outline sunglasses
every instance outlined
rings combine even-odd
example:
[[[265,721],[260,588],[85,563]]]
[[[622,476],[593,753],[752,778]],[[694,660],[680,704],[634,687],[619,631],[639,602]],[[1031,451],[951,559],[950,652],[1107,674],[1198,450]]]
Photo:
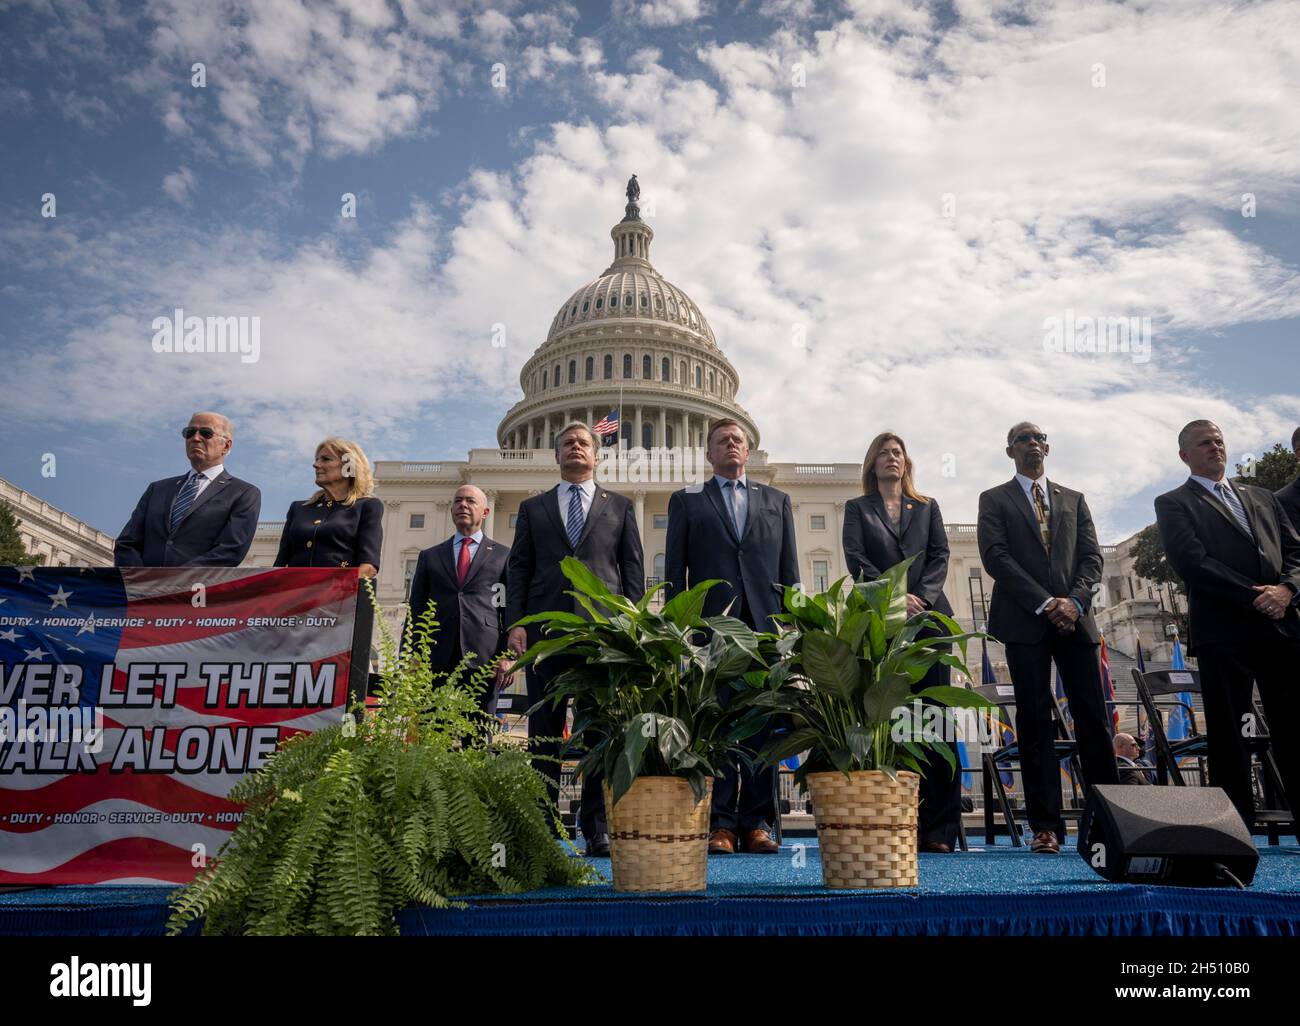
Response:
[[[196,434],[205,440],[213,438],[218,433],[213,429],[207,426],[202,427],[186,426],[181,432],[183,438],[190,441]]]
[[[1036,441],[1041,444],[1047,444],[1047,436],[1043,433],[1023,433],[1013,438],[1013,444],[1025,444],[1031,441]]]

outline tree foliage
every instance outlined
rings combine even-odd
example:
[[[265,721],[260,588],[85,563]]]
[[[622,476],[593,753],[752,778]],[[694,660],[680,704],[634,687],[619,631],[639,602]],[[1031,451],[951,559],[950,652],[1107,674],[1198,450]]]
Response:
[[[1286,486],[1300,476],[1300,457],[1280,443],[1276,443],[1273,447],[1252,462],[1236,464],[1236,475],[1233,480],[1237,484],[1251,485],[1272,491],[1276,491]]]
[[[28,552],[23,544],[20,536],[18,520],[7,502],[0,500],[0,565],[21,566],[41,565],[45,556]]]

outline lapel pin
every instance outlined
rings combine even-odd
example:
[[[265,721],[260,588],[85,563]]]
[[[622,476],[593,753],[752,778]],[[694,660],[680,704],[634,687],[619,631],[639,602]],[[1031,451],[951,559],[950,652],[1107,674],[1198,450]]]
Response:
[[[906,504],[906,509],[910,510],[913,509],[913,505],[910,503]]]

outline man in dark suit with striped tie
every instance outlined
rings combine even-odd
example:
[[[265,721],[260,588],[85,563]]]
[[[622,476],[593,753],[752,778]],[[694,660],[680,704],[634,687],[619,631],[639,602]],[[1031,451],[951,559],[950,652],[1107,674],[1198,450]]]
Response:
[[[567,556],[575,556],[613,592],[636,602],[645,594],[643,551],[633,503],[628,498],[598,486],[594,480],[598,443],[592,430],[581,422],[567,424],[555,438],[555,452],[562,479],[557,487],[523,501],[517,515],[515,535],[507,566],[507,625],[538,612],[564,611],[587,615],[567,592],[572,589],[559,564]],[[578,823],[590,856],[610,854],[600,774],[587,774],[583,782]],[[558,756],[560,742],[538,740],[562,736],[568,701],[553,706],[549,702],[529,715],[530,746],[539,756]],[[529,704],[541,702],[551,681],[572,663],[561,656],[543,660],[526,671]],[[511,628],[507,647],[519,654],[542,638],[540,624]],[[557,761],[538,759],[537,769],[549,778],[552,798],[557,799],[560,769]]]
[[[1031,851],[1056,854],[1065,834],[1059,764],[1055,754],[1053,662],[1060,674],[1072,718],[1083,774],[1088,785],[1118,783],[1118,777],[1101,675],[1099,652],[1100,635],[1092,613],[1093,588],[1100,580],[1104,562],[1084,495],[1046,479],[1047,436],[1034,423],[1022,422],[1008,432],[1006,455],[1015,461],[1016,477],[979,495],[977,534],[982,563],[994,581],[987,631],[1004,644],[1016,702],[1016,730],[1020,747],[1027,816],[1034,834]]]
[[[709,578],[722,581],[706,594],[703,616],[733,615],[758,632],[777,629],[771,617],[783,610],[783,587],[797,585],[800,577],[791,500],[784,492],[746,479],[745,469],[751,450],[745,427],[728,417],[712,423],[706,441],[706,456],[715,474],[705,482],[673,493],[669,502],[665,562],[666,600]],[[762,769],[737,762],[722,768],[713,788],[709,849],[711,854],[776,854],[780,849],[772,835],[776,815],[777,767]],[[752,752],[760,751],[770,735],[771,725],[745,742]],[[724,702],[731,692],[719,696]]]
[[[1270,727],[1275,758],[1293,811],[1300,805],[1300,756],[1292,734],[1300,712],[1297,670],[1300,664],[1300,535],[1284,513],[1276,496],[1261,488],[1235,484],[1226,479],[1226,447],[1220,429],[1210,420],[1196,420],[1179,433],[1179,456],[1192,473],[1186,484],[1155,499],[1158,528],[1169,563],[1186,584],[1189,608],[1189,653],[1198,658],[1205,713],[1210,784],[1224,789],[1249,827],[1254,817],[1249,752],[1244,739],[1254,721],[1252,691],[1257,684]]]
[[[150,483],[115,543],[114,566],[194,566],[237,567],[250,549],[260,511],[260,490],[226,472],[223,461],[233,445],[233,428],[229,420],[216,412],[195,413],[182,433],[192,470],[187,474]]]

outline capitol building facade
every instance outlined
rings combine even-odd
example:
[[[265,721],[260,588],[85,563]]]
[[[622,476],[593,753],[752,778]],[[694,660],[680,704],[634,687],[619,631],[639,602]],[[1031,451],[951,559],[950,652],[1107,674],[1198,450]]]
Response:
[[[704,314],[683,290],[668,281],[650,262],[653,229],[641,219],[632,182],[625,217],[612,228],[613,261],[599,276],[576,291],[558,308],[546,337],[519,371],[523,396],[500,420],[495,445],[471,450],[465,459],[434,458],[375,462],[376,493],[385,505],[384,536],[377,594],[387,620],[400,631],[410,581],[420,552],[455,533],[449,510],[456,488],[471,482],[485,491],[491,511],[484,526],[486,535],[509,546],[522,500],[554,487],[560,478],[553,448],[556,432],[572,420],[594,425],[616,408],[620,419],[618,443],[602,450],[597,482],[632,498],[643,542],[648,588],[663,580],[669,495],[711,474],[703,455],[709,424],[725,415],[745,426],[752,440],[748,476],[791,495],[804,589],[820,591],[847,573],[841,540],[846,501],[861,493],[861,467],[858,463],[771,462],[761,447],[760,426],[738,402],[740,376],[718,344]],[[1159,595],[1132,574],[1129,542],[1104,548],[1107,564],[1098,607],[1112,647],[1132,652],[1131,638],[1140,633],[1144,651],[1159,660],[1168,649],[1159,613]],[[979,560],[975,524],[946,524],[951,550],[946,592],[962,625],[982,629],[992,585]],[[282,522],[261,522],[245,566],[272,566],[276,554]]]

